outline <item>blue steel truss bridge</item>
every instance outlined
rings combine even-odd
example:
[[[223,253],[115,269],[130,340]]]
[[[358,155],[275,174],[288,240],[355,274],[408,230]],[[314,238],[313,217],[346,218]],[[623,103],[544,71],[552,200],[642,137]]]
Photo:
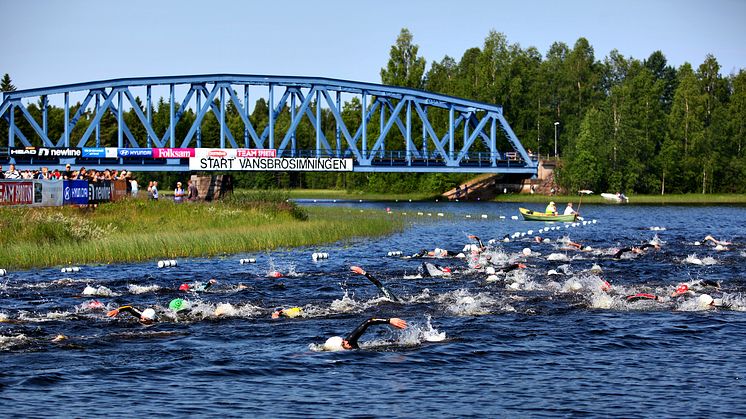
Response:
[[[113,168],[140,171],[189,171],[189,158],[156,158],[151,154],[136,151],[147,149],[249,149],[274,150],[275,157],[345,158],[353,160],[353,170],[357,172],[445,172],[502,173],[531,177],[537,173],[537,162],[526,151],[506,120],[500,106],[415,89],[325,78],[282,76],[218,74],[206,75],[117,79],[5,92],[0,108],[0,163],[14,162],[19,169],[62,168],[66,163],[98,169]],[[104,148],[118,152],[99,152]]]

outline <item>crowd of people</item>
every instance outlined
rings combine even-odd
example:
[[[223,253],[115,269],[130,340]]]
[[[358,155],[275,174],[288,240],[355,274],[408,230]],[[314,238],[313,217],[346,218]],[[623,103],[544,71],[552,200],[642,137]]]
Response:
[[[10,164],[8,170],[4,172],[2,164],[0,167],[0,180],[4,179],[11,180],[76,180],[99,181],[109,181],[122,180],[127,182],[127,189],[133,197],[138,196],[139,186],[137,179],[133,175],[133,173],[126,170],[108,169],[103,170],[89,169],[82,167],[78,170],[73,170],[70,164],[66,165],[64,170],[55,169],[51,171],[46,167],[42,167],[37,170],[17,170],[15,164]],[[192,180],[189,179],[186,191],[182,186],[182,182],[177,182],[174,191],[174,202],[195,201],[199,199],[198,191]],[[158,181],[150,181],[147,189],[148,197],[154,200],[159,200]]]

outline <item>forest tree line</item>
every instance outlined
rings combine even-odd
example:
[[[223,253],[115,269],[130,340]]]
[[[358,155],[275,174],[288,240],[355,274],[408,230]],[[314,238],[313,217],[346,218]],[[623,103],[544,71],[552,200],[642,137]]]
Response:
[[[615,49],[602,59],[597,59],[588,40],[580,37],[572,47],[556,41],[543,56],[535,47],[523,48],[495,30],[488,34],[482,46],[467,49],[459,60],[446,56],[428,67],[409,31],[403,28],[391,48],[389,60],[381,70],[381,83],[416,88],[502,106],[507,120],[525,147],[544,156],[554,155],[555,127],[557,131],[557,150],[562,162],[556,180],[568,190],[584,189],[635,193],[746,193],[746,72],[740,68],[737,74],[723,75],[716,58],[708,54],[696,68],[687,62],[675,69],[660,50],[641,60],[624,56]],[[238,186],[258,188],[286,187],[335,188],[381,192],[440,192],[464,181],[470,175],[402,173],[234,173]],[[219,145],[220,126],[217,118],[209,112],[201,125],[202,147],[214,147]],[[117,123],[110,111],[101,119],[101,146],[117,146]],[[169,104],[161,98],[153,107],[153,127],[160,136],[169,128]],[[242,143],[244,126],[236,107],[229,100],[226,104],[226,124],[238,142]],[[268,105],[262,97],[254,103],[250,119],[259,133],[268,124]],[[307,120],[295,130],[299,149],[315,148],[315,130]],[[362,118],[359,99],[343,103],[342,116],[348,126],[358,126]],[[58,138],[63,133],[63,109],[51,106],[48,111],[50,138]],[[146,133],[132,109],[123,116],[134,136],[143,145]],[[332,144],[336,126],[333,114],[322,106],[322,130]],[[193,109],[186,109],[176,127],[177,138],[183,138],[196,117]],[[275,136],[281,138],[290,126],[290,111],[287,105],[276,120]],[[87,110],[71,134],[71,143],[82,136],[94,115]],[[17,127],[30,139],[36,137],[31,127],[16,114]],[[378,114],[367,124],[369,138],[378,135]],[[0,82],[2,91],[15,89],[7,73]],[[40,103],[27,106],[32,116],[41,121]],[[402,140],[396,132],[386,148],[393,149]],[[0,138],[8,136],[7,121],[0,121]]]

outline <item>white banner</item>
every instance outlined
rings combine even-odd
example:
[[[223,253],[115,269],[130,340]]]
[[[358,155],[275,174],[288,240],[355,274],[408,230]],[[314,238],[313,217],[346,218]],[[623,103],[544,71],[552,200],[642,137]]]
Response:
[[[193,171],[303,171],[326,172],[349,172],[353,171],[353,159],[329,158],[264,158],[260,157],[250,158],[201,157],[189,158],[189,169]]]

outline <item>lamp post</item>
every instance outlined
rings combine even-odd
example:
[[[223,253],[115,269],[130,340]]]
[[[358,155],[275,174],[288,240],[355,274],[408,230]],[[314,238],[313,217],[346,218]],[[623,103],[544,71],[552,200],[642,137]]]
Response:
[[[557,156],[557,133],[558,127],[560,123],[559,122],[555,122],[554,124],[555,130],[555,138],[554,151],[555,159]]]

